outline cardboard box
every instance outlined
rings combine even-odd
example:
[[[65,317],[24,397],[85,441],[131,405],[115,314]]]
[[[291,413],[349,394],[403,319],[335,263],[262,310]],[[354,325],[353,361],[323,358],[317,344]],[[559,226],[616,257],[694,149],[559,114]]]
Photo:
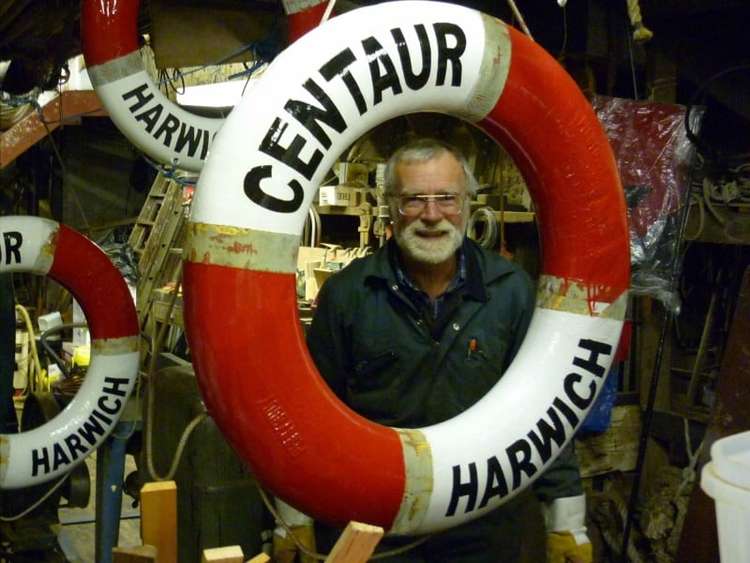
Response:
[[[351,188],[342,186],[321,186],[319,192],[319,205],[324,206],[353,206],[357,205],[357,191]]]

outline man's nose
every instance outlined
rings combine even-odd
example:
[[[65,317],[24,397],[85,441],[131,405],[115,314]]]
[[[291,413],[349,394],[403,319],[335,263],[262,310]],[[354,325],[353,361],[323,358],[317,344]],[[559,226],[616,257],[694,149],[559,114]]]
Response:
[[[437,201],[432,199],[425,199],[425,206],[420,217],[424,220],[431,221],[437,221],[443,218],[443,214],[441,209]]]

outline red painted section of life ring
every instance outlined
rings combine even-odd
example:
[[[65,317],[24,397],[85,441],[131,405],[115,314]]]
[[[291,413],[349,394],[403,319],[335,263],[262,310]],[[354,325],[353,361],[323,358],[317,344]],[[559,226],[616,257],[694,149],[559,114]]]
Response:
[[[102,64],[133,52],[139,48],[137,23],[140,0],[82,0],[81,7],[81,19],[82,49],[85,54],[87,66],[94,66]]]
[[[132,298],[122,276],[102,250],[87,238],[64,225],[60,225],[57,236],[55,253],[53,263],[48,275],[68,289],[86,313],[92,339],[106,339],[136,336],[140,333],[135,307],[116,307],[114,304],[132,302]]]
[[[509,26],[512,60],[505,88],[498,102],[479,126],[508,150],[525,178],[535,204],[543,252],[542,273],[573,281],[581,281],[591,288],[591,301],[612,302],[629,287],[629,262],[619,258],[629,255],[626,213],[622,191],[609,190],[604,193],[597,186],[620,183],[615,161],[605,135],[596,134],[601,128],[592,109],[582,102],[579,87],[541,47]],[[539,120],[540,115],[553,116],[555,128],[550,128],[548,120]],[[572,167],[562,163],[576,163]]]
[[[305,10],[287,15],[288,27],[288,44],[291,44],[305,34],[319,25],[327,7],[327,2],[324,1]]]
[[[81,0],[81,24],[82,48],[88,66],[96,66],[118,58],[133,52],[139,48],[138,19],[140,0]],[[326,1],[288,16],[288,36],[291,43],[312,29],[318,26],[325,11]]]
[[[199,377],[201,389],[211,414],[241,458],[251,461],[253,473],[273,492],[285,491],[284,499],[294,505],[319,507],[315,517],[342,525],[341,514],[348,514],[350,519],[376,524],[389,528],[399,510],[405,483],[403,454],[399,437],[394,430],[373,423],[343,408],[319,375],[308,354],[296,354],[289,351],[306,349],[298,316],[295,275],[252,271],[186,261],[184,265],[185,317],[187,327],[223,327],[221,351],[212,346],[215,340],[194,335],[190,340],[196,373],[225,373],[223,378]],[[266,322],[248,321],[246,311]],[[316,476],[314,488],[305,476],[312,473]],[[257,378],[253,375],[267,372],[270,363],[274,372]],[[211,294],[198,293],[195,288],[211,288]],[[241,294],[246,308],[236,307]],[[301,426],[299,420],[314,421],[313,425]]]

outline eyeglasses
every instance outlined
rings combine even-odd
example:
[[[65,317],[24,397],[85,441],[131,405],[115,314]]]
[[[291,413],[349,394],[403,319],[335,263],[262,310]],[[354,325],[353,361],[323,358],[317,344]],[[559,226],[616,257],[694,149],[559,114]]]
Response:
[[[397,196],[398,206],[398,210],[402,215],[411,217],[420,215],[425,209],[430,200],[435,203],[443,214],[450,215],[461,214],[464,199],[463,195],[447,193],[445,194],[418,194]]]

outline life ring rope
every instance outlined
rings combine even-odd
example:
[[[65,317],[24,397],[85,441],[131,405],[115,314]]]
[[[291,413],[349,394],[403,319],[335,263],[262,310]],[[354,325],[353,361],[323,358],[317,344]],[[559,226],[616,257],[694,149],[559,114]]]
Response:
[[[328,522],[365,521],[404,535],[444,529],[477,517],[508,500],[539,476],[573,435],[604,381],[619,337],[629,281],[629,247],[623,195],[609,144],[589,105],[573,81],[543,49],[502,22],[461,6],[416,0],[391,2],[354,10],[327,22],[285,50],[223,125],[200,179],[193,205],[184,272],[185,320],[198,380],[210,412],[235,449],[267,488],[297,508]],[[319,183],[341,153],[367,131],[388,119],[416,111],[437,111],[470,120],[505,147],[519,166],[532,192],[541,226],[543,282],[531,326],[517,357],[498,384],[477,404],[449,422],[407,431],[373,424],[342,405],[324,383],[307,352],[298,319],[294,275],[299,237]],[[498,413],[508,418],[496,425]]]
[[[88,239],[70,228],[52,221],[34,217],[0,216],[0,273],[24,272],[49,276],[71,292],[81,306],[87,319],[91,336],[91,360],[83,385],[74,398],[58,416],[37,428],[17,434],[0,435],[0,489],[13,489],[42,483],[65,473],[84,460],[111,432],[120,416],[136,380],[139,361],[139,328],[133,300],[122,277],[104,252]]]

